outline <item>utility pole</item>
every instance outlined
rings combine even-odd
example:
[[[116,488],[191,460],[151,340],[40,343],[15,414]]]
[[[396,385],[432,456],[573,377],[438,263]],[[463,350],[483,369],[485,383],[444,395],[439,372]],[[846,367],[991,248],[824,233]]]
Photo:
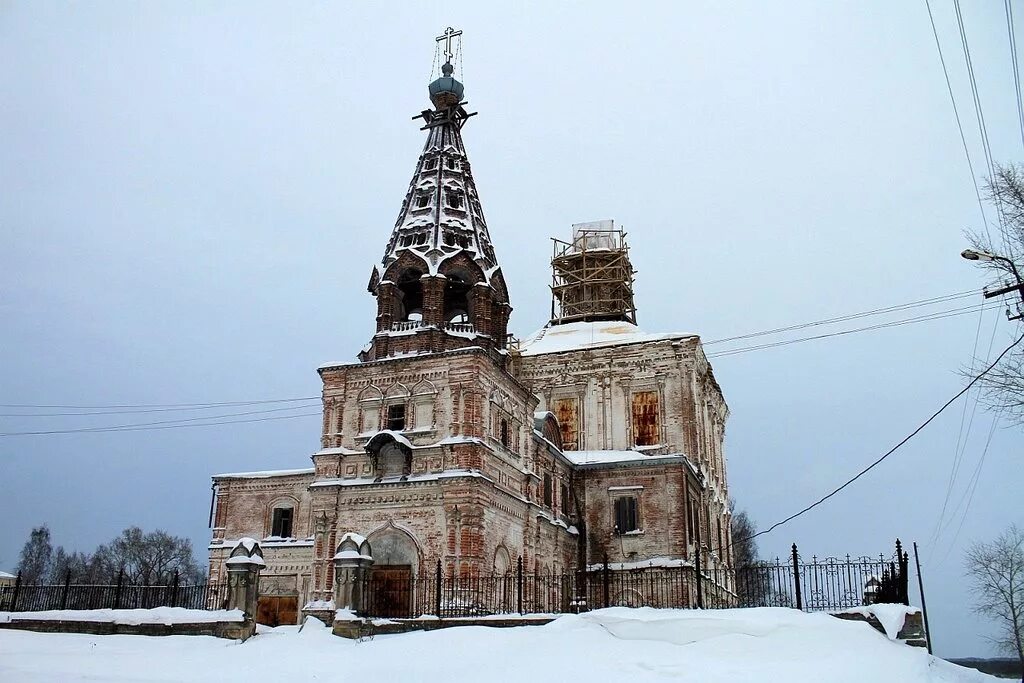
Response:
[[[981,251],[966,249],[960,255],[967,260],[999,262],[1007,264],[1016,280],[1016,284],[1003,286],[993,290],[983,290],[984,299],[989,299],[1016,291],[1020,295],[1022,305],[1024,305],[1024,281],[1012,259],[999,255]],[[1018,315],[1012,316],[1007,308],[1007,316],[1009,321],[1024,320],[1024,307],[1018,306]]]

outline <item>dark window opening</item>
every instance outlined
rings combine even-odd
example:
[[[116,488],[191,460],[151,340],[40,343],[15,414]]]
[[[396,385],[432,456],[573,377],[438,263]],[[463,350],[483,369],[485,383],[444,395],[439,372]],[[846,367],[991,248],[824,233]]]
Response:
[[[451,209],[462,210],[463,208],[463,195],[459,192],[448,191],[446,194],[448,205]]]
[[[387,412],[387,429],[394,431],[401,431],[405,429],[406,413],[405,404],[388,405]]]
[[[500,421],[500,439],[502,444],[506,449],[509,448],[509,428],[508,423],[506,419],[502,418]]]
[[[458,166],[457,160],[452,157],[448,157],[446,161],[447,168],[451,170],[457,170]]]
[[[416,269],[407,269],[398,279],[397,286],[401,294],[401,309],[399,320],[404,321],[422,319],[423,297],[423,292],[421,278],[423,273]],[[418,317],[413,316],[420,313]]]
[[[469,296],[471,286],[462,275],[455,273],[449,273],[446,280],[443,305],[444,317],[445,322],[471,322]]]
[[[292,537],[292,530],[293,512],[292,508],[277,508],[273,510],[272,529],[271,536],[286,538]]]
[[[552,480],[550,474],[545,474],[543,482],[544,482],[543,498],[545,507],[552,507]]]
[[[567,485],[562,484],[560,488],[560,506],[564,514],[569,515],[569,490]]]
[[[430,198],[429,194],[419,194],[416,199],[416,208],[424,208],[428,207],[430,202]]]
[[[638,519],[638,511],[637,498],[632,496],[627,497],[621,497],[616,499],[614,508],[616,533],[623,534],[639,530]]]
[[[432,171],[436,169],[438,160],[435,156],[435,158],[429,158],[424,161],[424,171]]]

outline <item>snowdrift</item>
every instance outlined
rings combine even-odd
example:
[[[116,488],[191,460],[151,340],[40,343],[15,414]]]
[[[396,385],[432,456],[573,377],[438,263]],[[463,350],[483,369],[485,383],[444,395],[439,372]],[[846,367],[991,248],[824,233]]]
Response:
[[[827,683],[966,683],[998,680],[927,655],[923,650],[893,642],[864,623],[843,621],[824,614],[807,614],[783,608],[701,611],[613,608],[580,615],[565,615],[547,626],[496,629],[479,626],[380,637],[360,642],[338,638],[313,619],[304,626],[264,629],[245,643],[198,637],[93,636],[0,631],[0,680],[40,683],[96,681],[186,681],[198,683],[337,680],[368,676],[370,680],[436,683],[451,681],[513,682],[688,681],[703,683],[785,680]]]

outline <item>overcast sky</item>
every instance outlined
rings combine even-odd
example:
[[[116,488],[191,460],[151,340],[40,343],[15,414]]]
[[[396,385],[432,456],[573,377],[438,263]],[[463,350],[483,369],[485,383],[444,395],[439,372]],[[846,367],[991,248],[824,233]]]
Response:
[[[523,336],[547,321],[550,236],[567,237],[572,222],[612,217],[627,228],[637,275],[638,321],[645,330],[690,332],[714,339],[969,290],[986,282],[960,255],[964,228],[980,228],[981,219],[923,2],[805,2],[785,3],[429,3],[413,5],[201,3],[0,3],[0,403],[49,405],[172,404],[318,396],[320,362],[351,359],[374,332],[374,300],[364,291],[373,262],[380,259],[424,138],[411,118],[425,107],[435,37],[449,23],[465,30],[463,81],[474,117],[464,132],[491,233],[511,291],[514,331]],[[764,527],[809,503],[891,447],[960,388],[978,335],[979,356],[1005,348],[1015,328],[994,311],[712,359],[731,411],[726,444],[732,496]],[[236,416],[265,406],[205,411],[234,420],[299,415],[303,417],[193,429],[0,437],[0,569],[11,570],[32,526],[48,522],[56,544],[88,551],[131,523],[188,536],[205,557],[211,473],[306,466],[320,439],[316,400],[290,411]],[[805,556],[890,553],[894,538],[919,542],[937,651],[945,655],[988,655],[989,624],[971,614],[961,566],[964,547],[1021,520],[1021,429],[996,426],[972,497],[964,495],[992,429],[992,415],[974,407],[972,394],[864,479],[827,504],[760,539],[764,555],[782,554],[796,540]],[[1002,2],[967,2],[964,17],[994,157],[1005,162],[1022,157]],[[982,154],[951,3],[935,0],[934,10],[971,152],[980,174]],[[0,433],[162,421],[190,414],[12,417],[5,407]],[[963,422],[972,425],[941,533],[935,534]],[[980,303],[979,297],[906,312],[883,320]]]

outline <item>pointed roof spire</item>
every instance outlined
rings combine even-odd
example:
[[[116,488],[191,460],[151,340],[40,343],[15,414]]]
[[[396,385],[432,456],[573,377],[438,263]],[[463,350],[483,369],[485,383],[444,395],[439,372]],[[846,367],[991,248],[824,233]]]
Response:
[[[442,67],[442,76],[430,83],[428,90],[434,109],[422,111],[416,118],[423,120],[428,134],[382,262],[385,269],[398,258],[402,250],[411,250],[426,261],[431,271],[435,271],[441,260],[463,250],[485,271],[495,269],[497,263],[461,133],[466,121],[476,114],[465,111],[464,85],[453,77],[451,40],[463,33],[449,28],[437,40],[446,42],[444,55],[448,59]]]
[[[451,39],[462,34],[449,28],[437,41],[445,40],[445,58],[440,77],[430,83],[428,90],[433,109],[426,109],[413,119],[422,119],[428,135],[380,265],[375,267],[367,287],[378,302],[377,331],[370,345],[359,355],[363,361],[375,360],[399,354],[431,353],[474,346],[494,350],[505,348],[510,308],[507,289],[496,258],[460,130],[473,114],[465,111],[464,86],[453,75]]]

